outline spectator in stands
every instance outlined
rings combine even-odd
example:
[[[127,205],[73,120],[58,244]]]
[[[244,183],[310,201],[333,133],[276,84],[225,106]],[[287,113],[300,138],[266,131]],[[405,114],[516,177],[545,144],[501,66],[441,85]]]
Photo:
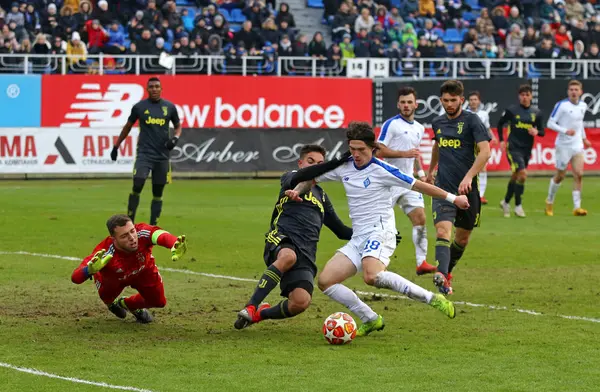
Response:
[[[258,33],[253,29],[253,25],[250,20],[246,20],[243,24],[243,28],[234,35],[233,42],[236,43],[243,42],[245,50],[248,50],[253,47],[262,47],[262,39]]]
[[[563,48],[563,42],[567,41],[569,44],[569,49],[573,50],[572,49],[573,47],[571,39],[568,33],[567,28],[565,25],[561,25],[556,33],[554,37],[555,44],[559,47]]]
[[[540,41],[544,39],[548,39],[553,42],[554,40],[554,34],[550,25],[551,24],[544,23],[546,24],[543,24],[539,32],[539,37]]]
[[[330,47],[327,54],[327,59],[326,66],[329,68],[340,68],[343,56],[341,50],[340,46],[336,43],[334,42]]]
[[[312,40],[308,46],[308,53],[311,57],[321,59],[326,59],[327,55],[327,48],[323,39],[323,34],[317,31],[314,35]]]
[[[168,1],[166,5],[166,9],[163,14],[168,23],[169,28],[173,29],[179,26],[184,25],[183,20],[181,14],[177,10],[176,5],[174,1]]]
[[[390,15],[387,10],[387,8],[383,6],[379,6],[377,9],[376,13],[376,17],[374,18],[375,22],[380,24],[386,31],[392,27],[394,25],[395,21]]]
[[[255,27],[261,26],[264,21],[270,15],[267,9],[263,7],[259,1],[255,0],[250,7],[246,7],[243,11],[243,13],[246,17],[248,21],[252,22],[252,26],[257,26]]]
[[[433,46],[429,40],[424,36],[422,36],[419,40],[417,50],[416,57],[425,58],[431,58],[435,57],[435,50]],[[430,63],[426,62],[424,67],[429,68]]]
[[[499,33],[500,33],[503,37],[510,26],[505,16],[504,10],[500,7],[496,7],[492,12],[492,21],[494,26]]]
[[[392,41],[391,43],[386,50],[385,55],[389,60],[393,62],[391,66],[392,71],[394,71],[397,66],[398,62],[401,60],[402,52],[399,45],[398,41]]]
[[[585,58],[591,60],[596,60],[600,59],[600,49],[598,44],[593,42],[590,46],[589,51],[586,55]]]
[[[470,43],[468,43],[464,46],[463,53],[463,57],[470,59],[476,58],[480,57],[474,45]]]
[[[76,30],[80,31],[84,30],[85,25],[88,21],[93,19],[92,16],[92,9],[91,4],[89,0],[81,0],[79,7],[79,12],[75,14]]]
[[[354,26],[354,17],[350,13],[350,8],[346,2],[341,2],[339,9],[334,18],[332,24],[332,36],[333,40],[337,41],[341,39],[346,34],[351,34],[353,31],[352,27]]]
[[[374,1],[370,0],[358,0],[358,1],[357,5],[359,10],[362,11],[363,8],[367,8],[369,11],[370,15],[376,15],[377,5]]]
[[[93,17],[98,20],[102,26],[106,26],[110,24],[115,18],[111,11],[108,8],[108,2],[105,0],[101,0],[97,2],[98,7],[92,13]]]
[[[25,25],[25,19],[24,14],[19,11],[19,5],[17,2],[13,2],[10,11],[6,14],[5,19],[5,23],[9,25],[11,21],[14,21],[18,27],[21,27]]]
[[[593,30],[592,30],[589,35],[590,36],[589,41],[590,44],[595,44],[600,46],[600,23],[597,18]]]
[[[210,30],[206,25],[206,20],[203,18],[198,18],[195,26],[191,33],[192,37],[200,36],[204,42],[208,42],[208,38],[210,34]]]
[[[88,39],[88,52],[91,54],[97,54],[103,51],[105,44],[108,39],[108,34],[97,19],[93,19],[93,20],[86,22],[86,28]]]
[[[584,19],[585,11],[583,5],[579,1],[575,0],[565,0],[566,4],[565,5],[565,9],[566,17],[568,21],[575,20]]]
[[[24,14],[25,24],[25,29],[28,31],[37,31],[41,30],[41,26],[40,19],[39,15],[32,3],[28,3],[26,10],[26,13]]]
[[[343,40],[340,44],[340,48],[342,53],[343,59],[344,59],[341,66],[346,67],[347,61],[346,59],[353,58],[355,58],[355,55],[354,46],[351,41],[351,36],[348,32],[343,36]]]
[[[510,15],[507,21],[512,31],[512,26],[516,24],[520,27],[521,31],[525,31],[525,24],[523,19],[520,14],[518,7],[514,6],[510,8]]]
[[[434,0],[419,0],[419,13],[421,17],[432,18],[435,16],[435,5]]]
[[[296,26],[293,14],[289,11],[289,6],[286,2],[282,2],[279,7],[279,10],[277,14],[275,20],[275,24],[276,22],[277,26],[281,26],[282,21],[286,21],[288,27],[295,28]]]
[[[403,0],[400,7],[401,11],[401,15],[404,20],[413,23],[415,22],[419,12],[419,0]]]
[[[208,50],[208,54],[212,56],[218,56],[223,55],[223,42],[220,36],[218,35],[212,35],[209,37],[207,49]]]
[[[74,70],[82,69],[86,67],[85,63],[86,59],[87,51],[86,46],[81,40],[79,32],[73,32],[71,39],[67,44],[66,54],[69,67]]]
[[[402,43],[403,45],[407,45],[409,41],[412,41],[412,47],[415,49],[418,43],[418,38],[411,23],[406,23],[404,27],[403,33],[402,36]]]
[[[279,37],[280,37],[285,34],[289,36],[292,41],[294,40],[295,33],[293,28],[287,26],[287,21],[283,20],[280,25],[278,32],[279,32]]]
[[[574,59],[584,59],[585,57],[585,47],[584,43],[580,40],[576,40],[578,41],[575,41],[573,53],[574,55]]]
[[[151,31],[146,27],[142,32],[141,36],[134,41],[136,42],[137,52],[144,55],[150,55],[154,53],[155,43],[155,39],[152,35]]]
[[[144,14],[142,10],[138,10],[128,24],[127,29],[130,41],[133,41],[139,37],[144,29],[145,28],[143,20]]]
[[[538,59],[553,59],[558,56],[558,52],[554,50],[552,42],[550,39],[543,39],[541,44],[536,50],[534,57]],[[536,67],[540,69],[549,69],[551,64],[547,63],[536,63]]]
[[[144,11],[144,15],[143,22],[146,27],[156,26],[161,24],[162,19],[162,15],[160,11],[156,7],[156,0],[148,0],[147,7]],[[141,49],[138,44],[138,50],[141,54]],[[153,44],[151,47],[155,46]]]
[[[53,37],[53,41],[51,47],[51,54],[56,55],[62,55],[66,54],[66,44],[59,35],[55,37]]]
[[[379,22],[375,22],[377,23],[374,25],[372,30],[368,35],[370,39],[374,39],[377,38],[383,44],[387,43],[387,36],[383,28]]]
[[[75,32],[77,27],[77,22],[75,17],[73,14],[73,9],[68,6],[62,6],[60,13],[59,24],[65,33],[66,36],[70,36],[74,30]]]
[[[213,21],[213,25],[210,31],[211,35],[215,34],[219,36],[223,45],[227,44],[234,38],[234,34],[230,31],[226,24],[225,20],[222,15],[216,15]],[[253,31],[254,34],[252,36],[255,38],[256,42],[260,42],[260,36],[257,32]],[[249,27],[252,31],[252,22],[246,21],[242,30],[245,30],[247,23],[250,23]]]
[[[554,6],[554,0],[544,0],[543,4],[540,6],[539,15],[544,23],[552,23],[559,17],[557,12]]]
[[[476,48],[479,46],[478,41],[478,34],[476,29],[474,28],[470,28],[467,33],[467,34],[464,35],[462,42],[463,48],[466,44],[470,43],[473,44]]]
[[[375,36],[371,36],[371,41],[369,51],[370,49],[370,57],[375,58],[381,58],[385,57],[385,48],[383,43],[378,35],[373,35]]]
[[[417,34],[418,38],[425,37],[428,41],[433,43],[437,40],[438,36],[437,32],[434,28],[433,21],[430,19],[426,19],[424,24],[424,28]]]
[[[354,50],[356,58],[365,58],[370,56],[370,48],[371,42],[368,37],[368,34],[366,28],[361,28],[354,42]]]
[[[532,26],[527,27],[527,28],[525,36],[523,38],[523,47],[526,48],[533,48],[532,51],[536,47],[539,41],[537,32],[533,26]]]
[[[113,21],[108,32],[108,39],[105,45],[104,52],[115,55],[121,54],[125,52],[125,38],[123,33],[120,29],[120,25],[117,21]],[[164,44],[164,38],[163,41]]]
[[[563,41],[562,45],[559,51],[558,50],[558,54],[557,58],[562,61],[566,61],[574,59],[574,53],[568,41]],[[571,65],[567,63],[558,63],[560,64],[556,64],[556,69],[567,69],[571,68]]]
[[[331,22],[334,17],[339,10],[339,8],[344,2],[341,3],[337,0],[323,0],[324,8],[323,14],[323,18],[325,22]]]
[[[289,57],[293,56],[293,53],[292,42],[287,34],[285,34],[281,36],[281,38],[277,51],[278,55],[281,57]]]
[[[306,35],[307,34],[300,33],[302,34],[299,34],[293,46],[293,56],[296,57],[303,57],[308,55],[308,39]]]
[[[490,45],[494,47],[496,46],[496,38],[494,34],[494,29],[493,25],[488,25],[485,27],[485,31],[479,33],[478,36],[477,42],[482,46]],[[481,25],[479,26],[483,26],[485,25]]]
[[[203,36],[198,35],[196,36],[191,36],[193,37],[193,41],[196,47],[196,53],[203,56],[208,55],[208,54],[205,42],[202,37]]]
[[[483,32],[487,31],[487,27],[490,26],[494,26],[493,22],[489,14],[489,12],[487,8],[482,8],[479,16],[476,20],[476,26],[478,30],[479,31]]]
[[[413,73],[415,68],[415,62],[410,60],[416,59],[417,50],[412,40],[408,40],[403,48],[402,52],[402,56],[401,56],[403,60],[402,67],[405,73],[409,74]]]
[[[371,31],[374,24],[375,24],[374,19],[371,15],[367,7],[361,9],[359,17],[355,21],[354,25],[354,29],[355,33],[359,33],[362,28],[366,29],[367,31]]]
[[[137,46],[135,42],[131,42],[128,49],[127,50],[127,54],[130,55],[136,55],[140,53],[137,50]]]
[[[395,42],[399,42],[398,43],[400,47],[403,42],[402,38],[403,34],[402,27],[399,23],[397,23],[393,25],[393,26],[387,33],[388,37],[387,41],[391,43]]]
[[[39,55],[43,55],[50,54],[52,49],[50,44],[47,40],[45,35],[40,33],[36,35],[35,43],[32,48],[32,53]]]
[[[506,52],[507,56],[511,57],[515,57],[517,51],[522,50],[524,46],[523,43],[523,35],[520,26],[517,24],[513,24],[511,27],[511,33],[507,36],[506,41]]]
[[[72,9],[73,13],[76,13],[79,8],[80,4],[80,0],[65,0],[63,4],[63,7],[69,7]]]
[[[590,37],[588,31],[587,24],[584,20],[580,19],[575,22],[570,28],[571,32],[571,37],[574,42],[581,40],[584,44],[588,44],[590,41]]]
[[[260,34],[264,41],[275,42],[279,41],[280,34],[275,23],[274,18],[270,17],[263,23],[262,28]]]

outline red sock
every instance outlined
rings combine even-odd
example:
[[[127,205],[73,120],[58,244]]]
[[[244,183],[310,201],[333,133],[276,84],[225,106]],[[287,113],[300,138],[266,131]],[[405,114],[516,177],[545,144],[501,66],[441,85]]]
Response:
[[[140,309],[147,308],[146,303],[143,297],[139,294],[135,294],[135,295],[125,298],[125,304],[129,310],[133,312],[134,311]]]

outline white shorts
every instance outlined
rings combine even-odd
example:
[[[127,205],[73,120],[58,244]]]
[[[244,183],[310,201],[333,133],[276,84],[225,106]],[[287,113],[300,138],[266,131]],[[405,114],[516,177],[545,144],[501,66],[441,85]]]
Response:
[[[564,146],[556,146],[555,150],[555,154],[556,168],[559,170],[566,170],[570,162],[573,157],[584,152],[583,148],[578,147]]]
[[[381,261],[386,267],[389,265],[390,259],[396,248],[396,233],[380,229],[376,229],[370,233],[360,234],[352,237],[350,241],[344,246],[338,250],[350,259],[358,271],[362,271],[362,259],[366,257],[373,257]]]
[[[405,214],[408,214],[417,208],[424,208],[424,201],[423,196],[421,193],[407,189],[397,187],[393,189],[392,194],[392,199],[393,205],[398,205],[402,209]]]

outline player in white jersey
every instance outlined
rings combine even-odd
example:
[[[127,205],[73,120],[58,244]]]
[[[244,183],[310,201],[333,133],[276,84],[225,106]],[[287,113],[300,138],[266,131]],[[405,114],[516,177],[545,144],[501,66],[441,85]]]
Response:
[[[492,140],[491,143],[497,142],[497,139],[491,130],[489,113],[481,108],[481,96],[479,91],[471,91],[468,96],[468,107],[466,110],[477,115],[487,130]],[[487,186],[487,162],[482,171],[478,174],[480,198],[483,205],[488,204],[488,202],[485,197],[485,193]]]
[[[419,148],[425,129],[423,125],[413,119],[418,106],[415,89],[411,87],[403,87],[399,89],[397,105],[400,114],[387,120],[384,124],[378,139],[378,145],[377,156],[381,158],[389,158],[386,160],[404,173],[411,174],[416,173],[421,182],[426,180],[426,175],[421,166]],[[392,198],[392,205],[398,205],[407,216],[413,225],[412,238],[415,249],[416,261],[416,275],[421,275],[435,272],[437,268],[426,261],[428,244],[427,238],[426,221],[423,196],[417,192],[402,188],[394,188]]]
[[[386,269],[396,246],[396,231],[394,211],[392,203],[392,194],[394,187],[413,189],[436,198],[445,199],[463,209],[468,208],[469,204],[465,195],[457,196],[432,185],[421,181],[376,158],[373,153],[376,147],[375,136],[371,126],[364,122],[354,122],[349,124],[347,135],[351,159],[333,170],[318,177],[317,182],[337,180],[343,183],[347,196],[353,232],[352,239],[328,261],[318,279],[318,286],[327,296],[344,305],[359,317],[363,323],[356,334],[363,337],[373,331],[383,329],[384,325],[383,317],[377,314],[352,291],[341,283],[361,270],[366,284],[381,288],[387,288],[428,304],[444,313],[451,318],[455,317],[454,305],[441,294],[435,294]],[[286,195],[295,201],[301,201],[300,195],[312,187],[312,180],[298,185],[292,190],[286,191]]]
[[[584,148],[591,147],[591,142],[587,139],[583,122],[587,107],[580,99],[583,92],[582,83],[577,80],[571,80],[568,85],[568,98],[557,103],[548,121],[547,127],[558,133],[555,144],[556,174],[550,181],[550,183],[545,212],[547,216],[553,216],[553,205],[558,188],[565,177],[567,168],[570,162],[574,181],[572,195],[574,207],[573,214],[577,216],[587,216],[587,211],[581,207],[581,198],[582,180],[584,168]]]

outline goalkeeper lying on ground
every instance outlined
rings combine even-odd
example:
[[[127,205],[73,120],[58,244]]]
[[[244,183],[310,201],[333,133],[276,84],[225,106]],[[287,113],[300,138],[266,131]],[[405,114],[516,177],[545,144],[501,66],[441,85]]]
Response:
[[[110,235],[94,248],[93,253],[84,259],[78,268],[73,271],[71,279],[73,283],[80,284],[93,277],[101,300],[107,305],[109,310],[119,318],[125,318],[129,310],[139,323],[148,323],[152,321],[152,317],[146,308],[163,308],[166,304],[163,282],[152,254],[152,246],[157,245],[171,249],[173,262],[179,260],[187,250],[187,244],[183,235],[176,237],[156,226],[152,226],[142,223],[134,224],[127,215],[114,215],[107,220],[107,227]],[[118,297],[127,285],[137,290],[138,294],[128,297]]]

